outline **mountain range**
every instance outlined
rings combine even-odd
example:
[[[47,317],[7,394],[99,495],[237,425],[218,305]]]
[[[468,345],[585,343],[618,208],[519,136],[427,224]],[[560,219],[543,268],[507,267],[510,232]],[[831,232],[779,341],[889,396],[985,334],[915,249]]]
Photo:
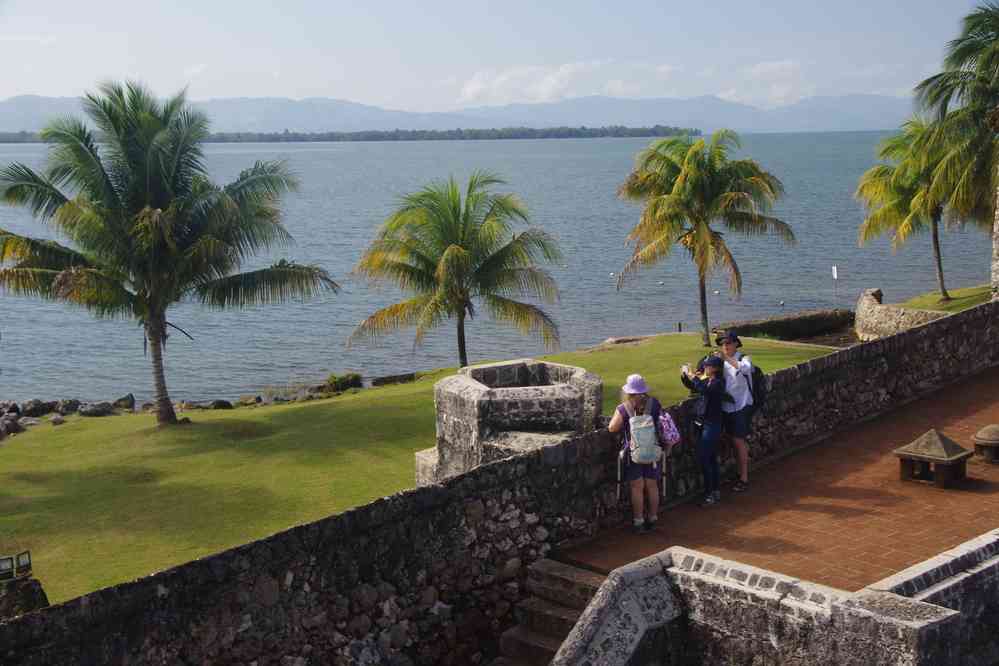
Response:
[[[511,127],[598,127],[612,125],[639,127],[658,125],[697,128],[706,131],[726,127],[745,132],[855,131],[893,129],[912,114],[912,99],[873,95],[815,96],[776,109],[763,109],[709,95],[685,99],[663,98],[630,99],[594,96],[567,99],[555,102],[466,108],[455,112],[412,112],[387,109],[333,98],[225,98],[191,102],[210,116],[214,132],[312,132],[382,130],[443,130],[459,128],[476,129]],[[24,95],[0,101],[0,132],[37,131],[55,116],[81,114],[79,98]]]

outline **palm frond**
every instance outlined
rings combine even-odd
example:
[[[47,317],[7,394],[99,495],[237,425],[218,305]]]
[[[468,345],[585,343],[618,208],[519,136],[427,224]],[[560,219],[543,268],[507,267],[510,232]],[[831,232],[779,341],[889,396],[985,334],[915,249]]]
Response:
[[[532,334],[538,336],[548,349],[557,349],[560,340],[558,327],[555,321],[541,309],[534,305],[513,300],[494,294],[483,296],[483,301],[491,316],[497,321],[511,323],[520,331],[525,334]]]
[[[91,262],[82,254],[70,248],[51,240],[37,239],[18,235],[0,228],[0,264],[13,263],[22,268],[44,268],[56,270],[60,270],[74,266],[90,266]]]
[[[426,310],[433,300],[432,295],[424,294],[410,299],[393,304],[377,311],[361,322],[350,335],[347,342],[348,347],[352,346],[356,341],[366,338],[372,338],[406,328],[416,326],[424,316]]]
[[[0,170],[0,198],[8,204],[27,207],[35,217],[44,220],[51,218],[69,199],[59,190],[59,184],[39,175],[29,167],[19,163],[12,163]]]
[[[52,282],[52,296],[60,300],[84,307],[99,317],[106,318],[120,317],[125,318],[135,316],[137,308],[136,298],[114,277],[98,269],[86,267],[74,266],[57,273]]]
[[[294,298],[312,298],[325,291],[339,292],[339,286],[324,269],[311,265],[303,265],[283,260],[270,267],[206,281],[193,287],[193,291],[203,304],[214,308],[245,307],[253,305],[285,302]]]

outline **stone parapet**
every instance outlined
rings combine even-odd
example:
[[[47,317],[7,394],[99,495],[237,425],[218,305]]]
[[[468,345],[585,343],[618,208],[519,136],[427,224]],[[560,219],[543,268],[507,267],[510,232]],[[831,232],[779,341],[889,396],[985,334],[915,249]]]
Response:
[[[914,309],[882,304],[883,295],[881,289],[870,289],[863,292],[857,302],[854,327],[859,338],[863,341],[877,340],[930,322],[945,317],[948,313]]]

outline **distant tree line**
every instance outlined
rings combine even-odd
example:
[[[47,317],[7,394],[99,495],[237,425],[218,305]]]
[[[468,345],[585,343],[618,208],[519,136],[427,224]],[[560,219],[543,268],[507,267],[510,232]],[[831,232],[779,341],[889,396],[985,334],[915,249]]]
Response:
[[[523,127],[488,129],[418,130],[402,130],[343,132],[293,132],[289,131],[265,133],[257,132],[226,132],[210,134],[205,141],[210,143],[301,142],[401,141],[466,140],[599,138],[700,136],[701,130],[659,125],[648,127],[628,127],[615,125],[602,127],[559,127],[538,129]],[[38,132],[0,132],[0,143],[32,143],[41,141]]]

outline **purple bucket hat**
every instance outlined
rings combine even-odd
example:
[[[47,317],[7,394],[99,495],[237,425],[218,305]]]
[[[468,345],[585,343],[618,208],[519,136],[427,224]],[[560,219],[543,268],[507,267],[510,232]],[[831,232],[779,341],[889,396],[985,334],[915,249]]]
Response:
[[[628,376],[625,384],[622,388],[622,391],[627,394],[647,394],[649,391],[648,387],[643,377],[638,374],[633,374]]]

